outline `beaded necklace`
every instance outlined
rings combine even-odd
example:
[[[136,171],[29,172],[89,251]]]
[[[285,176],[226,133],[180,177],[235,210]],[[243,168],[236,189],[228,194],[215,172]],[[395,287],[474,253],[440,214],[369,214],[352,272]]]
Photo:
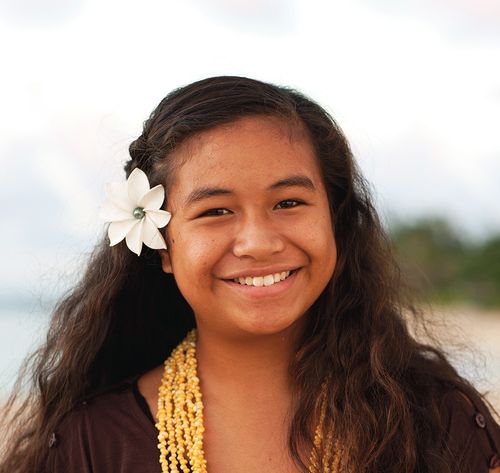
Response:
[[[164,363],[164,371],[158,395],[158,408],[156,428],[159,432],[158,437],[160,456],[159,460],[163,473],[207,473],[207,463],[204,456],[203,443],[204,426],[203,421],[203,406],[199,380],[197,376],[196,343],[196,332],[194,328],[186,337],[173,351]],[[326,439],[323,460],[323,473],[337,473],[340,465],[339,445],[338,440],[334,441],[331,428]],[[314,443],[309,462],[309,473],[321,473],[319,468],[318,453],[322,443],[322,432],[326,411],[326,403],[324,399],[321,406],[320,417],[315,434]]]

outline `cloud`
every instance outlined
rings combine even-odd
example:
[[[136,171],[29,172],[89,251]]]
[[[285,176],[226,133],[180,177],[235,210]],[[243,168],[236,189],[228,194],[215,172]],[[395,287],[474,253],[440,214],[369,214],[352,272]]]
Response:
[[[46,27],[53,27],[58,24],[63,23],[76,16],[84,4],[84,0],[2,0],[0,3],[0,17],[7,23],[21,27],[33,27],[37,26]]]

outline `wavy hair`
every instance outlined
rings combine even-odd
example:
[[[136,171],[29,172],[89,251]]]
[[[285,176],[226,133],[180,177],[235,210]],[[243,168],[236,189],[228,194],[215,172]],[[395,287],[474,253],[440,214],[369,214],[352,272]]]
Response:
[[[163,184],[168,190],[179,162],[170,158],[173,150],[183,141],[197,133],[251,115],[273,116],[305,129],[314,147],[328,195],[338,255],[337,265],[330,282],[308,312],[306,327],[296,349],[296,356],[289,367],[297,405],[289,429],[289,449],[298,466],[307,471],[299,446],[312,444],[312,413],[317,413],[323,380],[328,379],[325,436],[332,428],[342,444],[342,471],[401,473],[419,472],[450,473],[457,467],[440,450],[444,428],[439,408],[442,393],[456,386],[474,400],[482,397],[469,382],[460,376],[437,345],[418,343],[407,327],[406,314],[417,312],[405,302],[398,270],[390,245],[373,205],[368,186],[357,168],[347,141],[338,125],[322,107],[297,91],[242,77],[223,76],[205,79],[175,90],[164,98],[144,123],[142,134],[129,146],[130,158],[124,166],[126,177],[138,166],[148,175],[151,185]],[[9,437],[0,465],[0,473],[30,473],[42,471],[49,437],[64,416],[82,399],[130,376],[139,374],[161,364],[195,324],[193,313],[179,291],[171,274],[163,273],[158,252],[145,247],[139,258],[122,244],[110,247],[104,236],[89,259],[81,280],[55,306],[45,343],[27,361],[7,405]],[[28,391],[22,395],[22,378],[28,381]]]

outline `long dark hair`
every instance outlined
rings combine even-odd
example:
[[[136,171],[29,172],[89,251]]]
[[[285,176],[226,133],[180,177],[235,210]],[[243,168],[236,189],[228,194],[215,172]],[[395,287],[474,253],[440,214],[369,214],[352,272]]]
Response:
[[[470,384],[459,376],[440,349],[416,341],[409,333],[404,316],[412,310],[403,300],[399,275],[389,243],[373,206],[367,185],[356,167],[348,144],[340,128],[323,108],[297,91],[242,77],[213,77],[179,88],[165,97],[145,122],[142,133],[130,146],[130,159],[125,165],[126,177],[137,167],[146,172],[152,186],[162,183],[168,189],[178,162],[168,158],[178,145],[194,134],[251,115],[273,116],[305,128],[314,146],[328,194],[338,254],[338,261],[332,279],[308,313],[307,324],[290,367],[297,402],[289,433],[289,448],[298,465],[307,472],[299,445],[312,445],[311,420],[317,412],[322,382],[328,378],[325,431],[333,428],[343,447],[342,455],[344,471],[397,473],[408,472],[452,472],[455,468],[439,451],[443,429],[439,406],[442,393],[456,386],[474,400],[481,397]],[[163,273],[158,252],[145,247],[139,258],[122,244],[110,247],[105,236],[90,257],[82,279],[55,307],[45,344],[33,354],[24,367],[25,375],[31,382],[27,396],[22,400],[20,380],[8,403],[10,440],[0,467],[0,473],[30,473],[42,470],[49,436],[64,416],[82,399],[130,376],[136,375],[161,364],[194,324],[193,313],[179,291],[172,276]]]

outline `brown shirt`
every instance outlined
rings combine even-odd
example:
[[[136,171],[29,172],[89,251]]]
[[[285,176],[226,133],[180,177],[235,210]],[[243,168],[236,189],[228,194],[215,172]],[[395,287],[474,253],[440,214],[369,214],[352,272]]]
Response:
[[[48,461],[46,473],[161,473],[157,443],[157,430],[146,402],[139,392],[137,386],[137,377],[123,382],[101,394],[93,397],[83,403],[68,415],[51,437],[48,447]],[[459,464],[472,464],[471,473],[488,473],[490,469],[500,466],[500,427],[494,420],[484,404],[474,405],[457,390],[448,392],[443,398],[442,407],[447,420],[448,449]]]

